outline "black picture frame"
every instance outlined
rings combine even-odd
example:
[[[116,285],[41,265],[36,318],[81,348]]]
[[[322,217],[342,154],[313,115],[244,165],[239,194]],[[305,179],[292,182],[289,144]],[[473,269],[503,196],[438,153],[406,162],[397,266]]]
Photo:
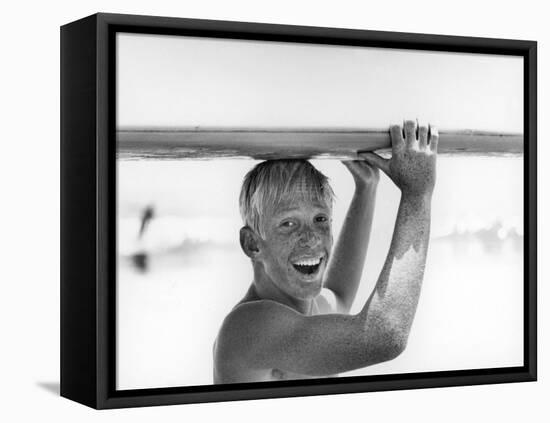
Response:
[[[534,381],[537,377],[537,273],[536,258],[537,240],[536,157],[537,141],[537,44],[533,41],[479,38],[327,28],[111,14],[98,13],[61,27],[61,396],[98,409],[313,395],[513,382]],[[115,171],[116,147],[115,106],[115,36],[117,32],[198,36],[254,40],[261,40],[492,54],[521,56],[524,60],[524,297],[524,365],[520,367],[349,377],[338,379],[322,379],[145,389],[117,391],[115,387],[115,280],[116,178]]]

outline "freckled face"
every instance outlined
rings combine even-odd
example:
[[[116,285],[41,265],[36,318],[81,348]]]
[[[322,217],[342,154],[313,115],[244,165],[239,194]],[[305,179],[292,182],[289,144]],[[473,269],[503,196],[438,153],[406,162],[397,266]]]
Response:
[[[331,208],[326,204],[301,199],[290,201],[283,201],[276,208],[266,215],[263,224],[264,237],[261,243],[261,255],[257,258],[262,261],[266,273],[279,289],[292,297],[304,300],[316,297],[321,291],[323,278],[333,241],[331,227]]]

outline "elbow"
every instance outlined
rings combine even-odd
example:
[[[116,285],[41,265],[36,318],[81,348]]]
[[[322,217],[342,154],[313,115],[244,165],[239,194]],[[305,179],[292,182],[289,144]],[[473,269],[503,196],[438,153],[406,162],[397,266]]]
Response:
[[[369,355],[374,363],[371,364],[384,362],[392,360],[401,355],[406,350],[408,339],[408,334],[403,331],[399,328],[389,327],[385,327],[384,330],[379,331],[370,341],[370,353]]]
[[[368,316],[365,327],[366,331],[365,336],[367,356],[372,365],[373,364],[393,360],[402,354],[407,347],[410,328],[410,324],[397,316],[393,315],[387,313],[373,313]]]
[[[397,331],[391,331],[393,332],[387,335],[388,339],[386,343],[385,354],[384,361],[389,361],[395,359],[403,353],[407,346],[408,336],[402,334]]]

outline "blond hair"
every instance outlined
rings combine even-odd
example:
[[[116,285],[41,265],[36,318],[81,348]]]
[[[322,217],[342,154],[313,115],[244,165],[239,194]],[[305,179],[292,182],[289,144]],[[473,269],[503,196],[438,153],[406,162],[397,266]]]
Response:
[[[248,226],[262,235],[261,218],[266,211],[272,209],[284,199],[303,199],[325,203],[332,209],[334,194],[327,177],[319,171],[308,160],[288,159],[262,161],[248,172],[244,179],[239,198],[239,206],[244,225]]]

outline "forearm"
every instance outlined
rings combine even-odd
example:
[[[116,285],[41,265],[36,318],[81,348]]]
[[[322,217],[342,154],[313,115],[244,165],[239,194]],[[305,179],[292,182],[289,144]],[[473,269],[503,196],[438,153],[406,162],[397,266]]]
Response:
[[[360,314],[365,324],[367,336],[377,339],[377,347],[402,349],[406,343],[416,310],[421,289],[429,240],[430,222],[431,195],[407,195],[403,194],[401,199],[393,236],[387,258],[380,275],[379,279],[373,292]]]
[[[348,312],[354,300],[361,278],[370,237],[376,193],[376,183],[366,185],[357,186],[331,257],[325,277],[324,286],[332,290],[339,301],[339,312]]]

